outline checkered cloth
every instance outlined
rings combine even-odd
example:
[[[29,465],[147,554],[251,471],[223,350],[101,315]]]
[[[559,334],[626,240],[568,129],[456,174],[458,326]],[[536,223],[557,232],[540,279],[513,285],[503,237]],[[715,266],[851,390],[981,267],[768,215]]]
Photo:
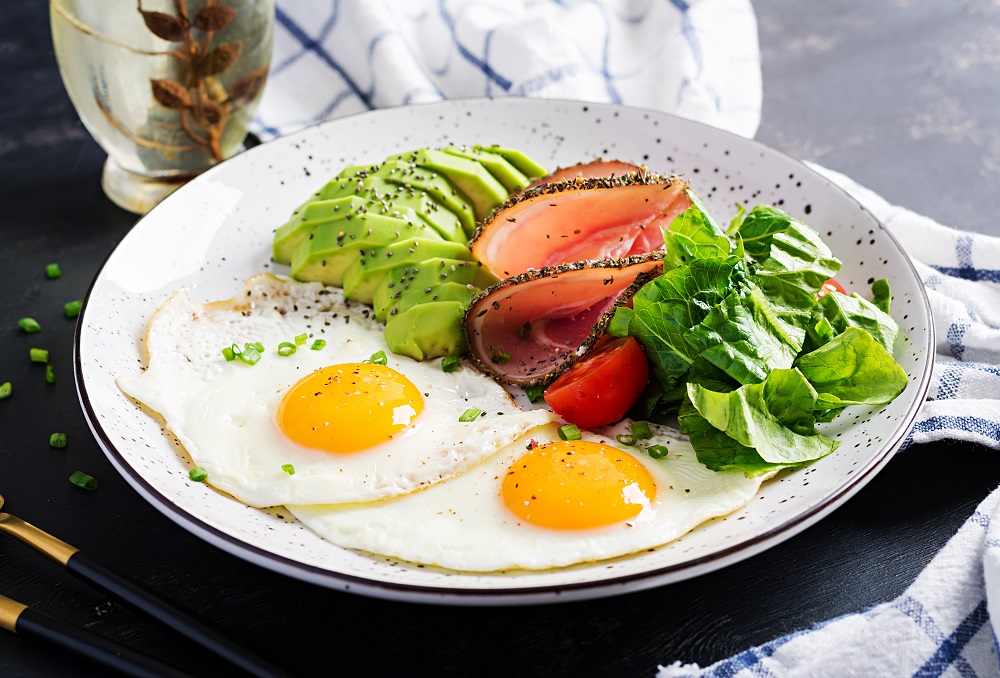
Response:
[[[671,112],[751,137],[757,130],[761,107],[761,75],[755,16],[749,0],[572,1],[568,0],[336,0],[325,3],[278,1],[274,52],[271,74],[252,130],[265,140],[329,118],[371,109],[454,98],[511,95],[618,103]]]
[[[755,16],[748,0],[520,0],[336,0],[326,3],[279,0],[272,72],[253,129],[263,139],[274,137],[328,118],[375,108],[469,96],[532,96],[620,103],[674,113],[752,137],[760,117],[761,83]],[[907,591],[897,600],[771,642],[704,669],[679,663],[660,669],[660,675],[779,676],[912,675],[998,676],[996,640],[988,611],[1000,604],[1000,490],[989,497]],[[938,340],[937,363],[929,396],[905,445],[949,438],[1000,447],[1000,239],[956,231],[889,203],[844,176],[816,167],[853,194],[890,229],[914,261],[929,293]]]

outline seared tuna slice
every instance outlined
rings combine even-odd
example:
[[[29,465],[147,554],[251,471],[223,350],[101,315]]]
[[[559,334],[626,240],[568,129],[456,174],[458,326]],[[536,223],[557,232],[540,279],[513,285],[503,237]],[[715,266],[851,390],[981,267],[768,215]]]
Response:
[[[602,336],[616,308],[628,303],[642,285],[662,271],[662,251],[615,260],[580,261],[531,271],[504,280],[488,288],[473,299],[465,316],[465,328],[472,357],[481,370],[500,382],[525,386],[547,384],[591,350]]]
[[[629,173],[642,172],[643,168],[635,164],[616,160],[608,160],[598,159],[587,163],[581,163],[567,167],[558,169],[554,172],[531,182],[527,188],[532,188],[541,184],[580,178],[607,177],[614,175],[619,176]]]
[[[578,179],[544,184],[516,195],[499,207],[478,230],[470,244],[474,255],[498,278],[515,276],[526,271],[576,261],[620,258],[653,251],[663,247],[661,227],[665,227],[691,204],[686,192],[687,182],[675,177],[639,172],[612,177]]]

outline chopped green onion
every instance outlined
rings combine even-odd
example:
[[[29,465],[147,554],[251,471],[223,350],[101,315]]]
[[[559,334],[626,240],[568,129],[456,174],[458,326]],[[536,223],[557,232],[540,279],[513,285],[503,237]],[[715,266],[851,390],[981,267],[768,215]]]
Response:
[[[61,269],[57,263],[53,263],[46,265],[46,278],[53,279],[61,277]]]
[[[628,446],[634,446],[637,439],[635,435],[629,434],[618,434],[615,439],[621,444]]]
[[[52,365],[48,364],[46,366],[45,378],[47,383],[54,384],[56,380],[55,374]]]
[[[195,467],[189,471],[189,478],[196,482],[202,482],[207,479],[208,475],[207,471],[201,467]]]
[[[492,362],[496,364],[500,364],[508,362],[512,358],[511,354],[501,349],[494,349],[492,353]]]
[[[383,350],[380,350],[375,353],[371,355],[370,359],[369,359],[372,364],[384,366],[387,365],[387,356]]]
[[[290,342],[280,342],[277,348],[277,352],[279,356],[286,357],[295,353],[297,349],[296,345]]]
[[[79,316],[83,304],[82,300],[74,300],[65,304],[64,307],[65,316],[71,319]]]
[[[3,383],[0,387],[0,399],[5,399],[10,397],[12,393],[12,385],[9,381]]]
[[[222,350],[222,354],[226,361],[231,361],[235,360],[237,355],[234,351],[232,347],[224,347]]]
[[[641,421],[634,421],[631,426],[631,433],[637,440],[648,439],[652,437],[652,432],[648,422],[639,420]]]
[[[19,319],[18,324],[23,331],[30,334],[39,332],[41,328],[39,324],[35,319],[29,317],[26,317]]]
[[[460,368],[460,360],[458,356],[450,355],[444,357],[441,365],[442,371],[448,373],[456,371]]]
[[[483,410],[476,408],[469,408],[459,417],[458,421],[461,422],[466,423],[475,421],[481,414]]]
[[[525,322],[520,329],[519,334],[519,338],[523,339],[529,336],[531,331],[532,327],[530,322]]]
[[[307,342],[307,333],[302,333],[294,337],[294,341],[296,346],[303,345]]]
[[[34,348],[30,348],[30,357],[32,362],[41,363],[48,363],[48,358],[49,352],[44,349]]]
[[[322,339],[316,339],[311,346],[310,349],[316,351],[321,350],[326,346],[326,341]]]
[[[239,359],[246,364],[253,365],[260,361],[261,357],[257,349],[248,344],[242,353],[239,354]]]
[[[534,403],[541,399],[544,393],[544,387],[537,385],[525,387],[523,389],[528,398],[529,402]]]
[[[98,489],[98,483],[93,477],[81,471],[76,471],[69,477],[69,481],[76,486],[89,491],[93,491]]]
[[[578,440],[583,438],[577,425],[573,424],[568,424],[558,428],[558,434],[561,440],[565,441]]]
[[[661,445],[651,445],[646,450],[650,457],[655,459],[659,459],[665,457],[669,452],[668,447]]]
[[[265,349],[262,343],[258,342],[248,342],[244,344],[244,351],[250,349],[254,349],[259,353],[263,353]]]
[[[281,467],[282,470],[289,475],[295,475],[295,469],[292,464],[283,464]]]
[[[57,433],[59,432],[50,434],[49,445],[53,448],[62,448],[66,447],[67,441],[67,437],[65,433]]]

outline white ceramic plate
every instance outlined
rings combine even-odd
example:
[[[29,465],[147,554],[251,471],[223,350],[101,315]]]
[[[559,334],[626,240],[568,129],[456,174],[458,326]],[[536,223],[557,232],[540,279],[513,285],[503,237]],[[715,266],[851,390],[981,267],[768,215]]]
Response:
[[[641,589],[684,579],[745,559],[797,533],[838,507],[870,480],[902,442],[927,391],[933,359],[933,332],[925,293],[911,263],[891,235],[863,207],[830,182],[798,162],[764,146],[726,132],[664,114],[607,105],[520,99],[479,99],[382,110],[332,121],[253,149],[209,171],[172,195],[137,224],[111,255],[90,289],[79,326],[75,355],[78,390],[89,423],[112,463],[142,496],[177,523],[224,550],[278,572],[329,587],[388,598],[459,604],[512,604],[588,598]],[[894,354],[911,379],[905,392],[886,408],[846,414],[826,430],[842,443],[837,452],[808,467],[767,482],[747,507],[725,518],[713,520],[676,542],[643,554],[550,572],[481,575],[443,572],[341,549],[317,537],[282,510],[255,510],[188,478],[189,462],[175,439],[162,431],[160,420],[135,406],[115,385],[116,376],[141,370],[143,331],[153,311],[178,288],[187,287],[197,301],[231,298],[246,278],[261,271],[285,272],[270,262],[270,236],[296,206],[344,166],[374,162],[403,149],[451,144],[492,143],[522,149],[550,168],[602,156],[648,164],[653,171],[684,173],[714,212],[728,220],[736,205],[774,204],[814,226],[845,265],[838,278],[847,288],[866,292],[870,280],[888,277],[893,291],[893,314],[902,329]]]

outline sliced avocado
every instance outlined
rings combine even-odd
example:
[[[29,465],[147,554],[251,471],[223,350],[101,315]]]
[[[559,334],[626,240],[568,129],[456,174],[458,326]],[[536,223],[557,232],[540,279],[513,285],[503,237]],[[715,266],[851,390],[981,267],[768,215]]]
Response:
[[[272,245],[272,256],[275,262],[285,264],[290,263],[293,250],[303,240],[308,238],[318,224],[343,219],[348,215],[359,216],[367,211],[368,201],[354,196],[330,200],[319,200],[308,202],[294,212],[290,220],[278,228],[275,232]]]
[[[532,159],[520,151],[494,145],[488,146],[476,147],[501,156],[528,178],[535,179],[546,176],[548,172]]]
[[[341,285],[344,273],[358,257],[362,249],[387,245],[403,239],[440,239],[439,235],[415,216],[411,209],[403,212],[405,219],[366,213],[357,217],[318,224],[309,238],[302,240],[293,251],[291,259],[291,276],[297,280],[316,281],[335,286]]]
[[[417,216],[439,233],[444,240],[465,245],[469,241],[461,222],[456,214],[444,207],[425,192],[412,189],[407,189],[402,186],[390,184],[395,191],[387,194],[377,194],[373,188],[371,194],[372,199],[382,207],[377,208],[373,205],[372,210],[391,214],[395,210],[401,208],[409,208],[414,210]]]
[[[449,282],[475,286],[484,279],[485,271],[480,263],[446,258],[430,258],[424,261],[396,266],[387,272],[386,276],[373,292],[373,305],[376,319],[384,320],[403,294],[407,294],[411,289],[422,294],[424,289]]]
[[[384,332],[386,341],[390,349],[395,353],[408,356],[417,360],[423,360],[448,355],[461,355],[468,351],[467,342],[462,329],[462,319],[468,304],[458,301],[437,301],[414,306],[393,316],[387,320]]]
[[[389,310],[389,317],[402,312],[417,305],[439,301],[460,301],[467,306],[482,289],[470,283],[448,282],[440,283],[423,288],[411,287],[401,293]]]
[[[481,221],[510,196],[503,185],[496,179],[480,164],[472,160],[456,156],[435,149],[416,149],[416,150],[392,156],[387,161],[397,160],[444,175],[465,197],[472,205],[476,221]]]
[[[426,223],[439,232],[443,239],[464,244],[469,240],[457,215],[443,206],[424,191],[406,187],[388,180],[366,167],[352,167],[345,170],[318,192],[324,199],[329,199],[353,196],[372,201],[369,207],[373,212],[390,216],[396,216],[394,212],[402,208],[410,208]]]
[[[381,284],[390,270],[403,264],[417,263],[430,258],[442,258],[462,260],[472,260],[471,251],[463,244],[437,240],[409,239],[383,246],[363,249],[358,257],[344,273],[342,283],[346,299],[372,304],[374,290]]]
[[[443,175],[407,162],[393,161],[382,163],[373,174],[377,177],[401,187],[408,192],[413,192],[419,195],[424,192],[438,203],[456,216],[462,227],[463,232],[468,236],[475,230],[475,214],[472,206],[451,182]]]
[[[521,172],[500,155],[474,147],[462,146],[450,146],[443,149],[446,153],[478,162],[495,178],[500,182],[509,193],[520,191],[529,185],[530,180]]]

